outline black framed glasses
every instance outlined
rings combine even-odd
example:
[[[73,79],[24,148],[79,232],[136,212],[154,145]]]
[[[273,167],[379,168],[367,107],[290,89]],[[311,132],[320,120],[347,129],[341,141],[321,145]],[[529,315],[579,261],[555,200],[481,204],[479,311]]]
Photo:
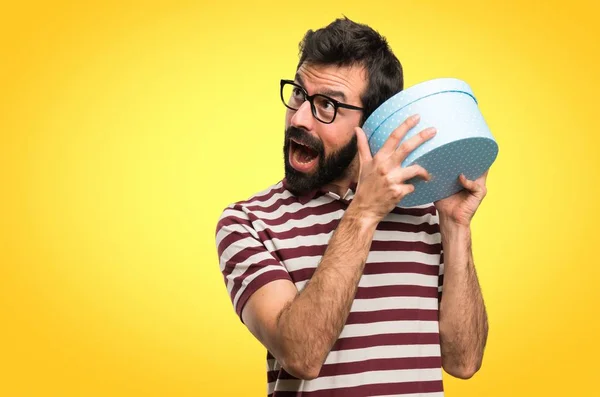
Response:
[[[311,106],[313,116],[322,123],[329,124],[335,120],[338,108],[342,108],[354,110],[364,110],[363,108],[343,103],[336,100],[325,95],[319,94],[309,95],[304,88],[297,84],[292,80],[282,80],[280,82],[280,93],[283,104],[288,108],[292,110],[298,110],[303,103],[308,100]]]

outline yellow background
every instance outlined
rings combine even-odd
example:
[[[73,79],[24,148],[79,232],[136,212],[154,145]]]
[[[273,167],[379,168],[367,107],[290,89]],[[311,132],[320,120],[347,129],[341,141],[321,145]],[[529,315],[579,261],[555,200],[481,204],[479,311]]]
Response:
[[[510,3],[407,1],[380,3],[367,1],[239,2],[166,2],[39,3],[20,1],[0,11],[0,200],[0,396],[142,396],[265,395],[264,351],[234,315],[219,269],[214,242],[215,223],[223,208],[281,179],[284,108],[278,99],[278,79],[294,77],[298,43],[307,29],[322,27],[341,15],[369,24],[386,36],[404,66],[406,87],[434,77],[458,77],[470,83],[499,145],[501,152],[489,175],[489,194],[473,222],[475,258],[492,326],[482,370],[469,382],[444,377],[447,396],[598,396],[599,327],[597,321],[600,284],[598,265],[598,149],[600,13],[592,1]]]

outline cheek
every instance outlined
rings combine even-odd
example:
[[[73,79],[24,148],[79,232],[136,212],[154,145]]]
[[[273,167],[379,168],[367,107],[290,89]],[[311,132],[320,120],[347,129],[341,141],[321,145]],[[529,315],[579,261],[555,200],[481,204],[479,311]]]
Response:
[[[322,133],[320,137],[324,145],[327,154],[331,153],[332,151],[336,151],[348,144],[355,134],[354,127],[348,125],[342,126],[338,126],[335,128],[325,129]]]
[[[319,136],[324,146],[325,152],[328,155],[336,151],[342,147],[347,141],[348,137],[344,133],[340,133],[339,129],[325,129],[320,132]]]

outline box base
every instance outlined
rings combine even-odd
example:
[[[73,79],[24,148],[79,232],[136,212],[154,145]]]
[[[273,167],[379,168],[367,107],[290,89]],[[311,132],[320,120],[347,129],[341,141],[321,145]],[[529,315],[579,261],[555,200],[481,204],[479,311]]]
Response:
[[[450,196],[464,189],[457,178],[462,173],[470,180],[474,180],[481,176],[494,162],[498,153],[498,145],[494,140],[482,137],[473,137],[454,141],[439,147],[421,156],[407,164],[402,164],[403,168],[414,164],[418,164],[427,170],[433,176],[428,183],[419,178],[413,178],[405,182],[415,186],[415,191],[403,198],[397,207],[412,207],[431,203]]]

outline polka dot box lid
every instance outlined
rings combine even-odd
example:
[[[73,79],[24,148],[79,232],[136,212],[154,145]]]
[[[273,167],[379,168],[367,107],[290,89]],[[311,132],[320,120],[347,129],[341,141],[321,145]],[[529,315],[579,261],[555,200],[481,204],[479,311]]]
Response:
[[[428,204],[451,195],[463,189],[457,177],[462,173],[470,180],[478,179],[491,165],[498,155],[498,147],[480,111],[475,97],[469,85],[463,81],[451,78],[440,78],[417,84],[400,92],[389,99],[376,109],[363,125],[373,156],[380,149],[392,131],[413,114],[419,114],[421,118],[418,124],[408,132],[403,141],[410,138],[425,128],[434,127],[438,130],[436,136],[413,151],[402,164],[402,168],[417,164],[425,168],[433,177],[428,183],[418,177],[407,181],[415,186],[415,191],[405,197],[397,206],[410,207]]]

